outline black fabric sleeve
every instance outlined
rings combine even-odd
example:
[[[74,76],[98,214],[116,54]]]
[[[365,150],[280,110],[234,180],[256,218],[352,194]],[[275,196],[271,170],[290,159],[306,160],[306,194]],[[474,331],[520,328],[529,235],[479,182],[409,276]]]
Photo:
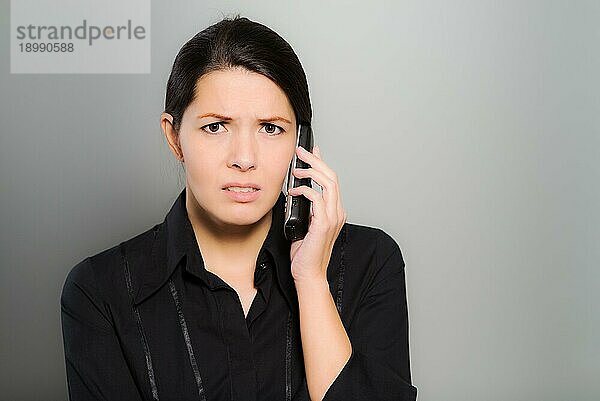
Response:
[[[398,244],[384,232],[379,239],[377,254],[383,261],[357,312],[357,316],[348,331],[353,350],[352,355],[324,395],[323,401],[350,401],[354,400],[385,401],[416,401],[417,389],[411,383],[409,352],[408,321],[407,301],[403,258]]]
[[[91,261],[89,257],[72,268],[64,283],[61,296],[61,318],[67,378],[68,392],[70,401],[97,400],[125,400],[134,401],[142,399],[125,360],[112,324],[95,287]]]

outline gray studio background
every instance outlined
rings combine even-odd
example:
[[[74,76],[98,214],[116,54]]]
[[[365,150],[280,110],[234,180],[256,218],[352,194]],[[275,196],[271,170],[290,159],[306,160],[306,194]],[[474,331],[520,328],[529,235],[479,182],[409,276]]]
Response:
[[[59,301],[65,275],[78,262],[160,223],[183,185],[179,166],[171,154],[159,126],[167,78],[179,47],[194,34],[227,14],[237,13],[268,25],[288,40],[299,56],[308,76],[314,113],[313,130],[326,162],[338,173],[349,222],[382,228],[397,240],[405,258],[409,309],[412,376],[421,401],[488,400],[592,401],[600,399],[599,235],[600,123],[600,3],[593,1],[381,1],[331,4],[323,1],[283,2],[204,1],[152,2],[151,43],[151,74],[35,74],[11,75],[8,55],[10,18],[8,0],[0,1],[0,133],[1,226],[0,273],[1,349],[0,384],[2,400],[63,400],[67,399]]]

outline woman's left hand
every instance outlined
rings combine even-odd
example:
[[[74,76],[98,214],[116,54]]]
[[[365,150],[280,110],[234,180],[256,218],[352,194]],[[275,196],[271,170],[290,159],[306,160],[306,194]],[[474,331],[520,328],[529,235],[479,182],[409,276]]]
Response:
[[[314,189],[304,185],[289,190],[289,194],[294,196],[303,195],[312,202],[309,229],[305,237],[301,240],[293,241],[291,245],[291,272],[296,284],[300,282],[327,280],[327,269],[334,244],[347,218],[346,212],[342,205],[337,174],[321,159],[320,149],[315,145],[312,153],[299,146],[296,151],[299,158],[309,164],[311,168],[294,168],[293,175],[301,179],[309,177],[322,188],[322,194]]]

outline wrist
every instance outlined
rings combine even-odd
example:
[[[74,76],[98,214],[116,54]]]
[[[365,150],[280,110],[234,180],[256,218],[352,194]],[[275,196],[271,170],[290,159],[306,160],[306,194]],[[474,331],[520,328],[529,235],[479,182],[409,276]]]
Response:
[[[329,292],[329,284],[326,277],[317,277],[313,278],[309,278],[294,280],[295,286],[299,297],[303,294],[311,294],[320,293],[325,291]]]

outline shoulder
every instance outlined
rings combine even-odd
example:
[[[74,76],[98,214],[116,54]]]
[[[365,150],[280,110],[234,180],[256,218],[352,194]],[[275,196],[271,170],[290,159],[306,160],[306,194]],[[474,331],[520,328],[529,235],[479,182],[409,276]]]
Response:
[[[402,273],[404,269],[404,261],[400,246],[394,238],[381,228],[351,223],[346,222],[335,243],[328,268],[328,280],[333,294],[337,297],[343,297],[344,308],[347,313],[351,314],[358,306],[367,293],[392,274]]]
[[[354,260],[363,262],[369,265],[373,268],[381,267],[392,257],[398,258],[404,266],[401,248],[396,240],[389,234],[381,228],[351,223],[345,223],[344,227],[346,234],[343,229],[336,241],[336,245],[340,248],[344,247],[344,253],[350,253]]]
[[[70,288],[74,286],[96,296],[105,296],[104,292],[111,287],[111,284],[121,280],[123,273],[122,265],[123,267],[122,251],[125,247],[130,252],[148,253],[148,250],[152,247],[156,231],[159,225],[159,224],[118,244],[92,255],[86,257],[70,268],[63,283],[62,294],[63,298]]]

